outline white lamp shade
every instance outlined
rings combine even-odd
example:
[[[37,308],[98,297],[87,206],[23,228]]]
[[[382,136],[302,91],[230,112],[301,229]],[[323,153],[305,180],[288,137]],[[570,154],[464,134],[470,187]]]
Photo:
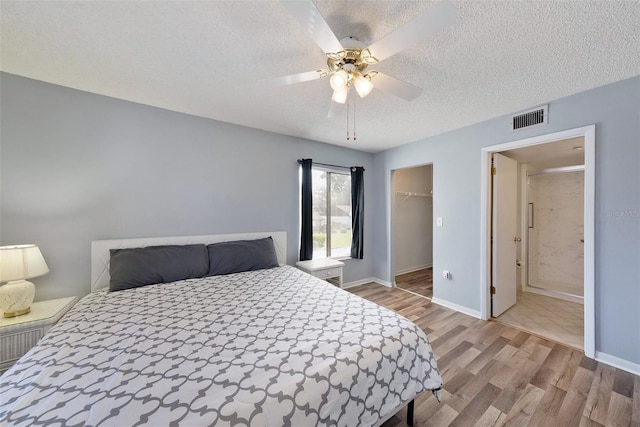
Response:
[[[357,92],[361,98],[365,97],[371,92],[374,87],[370,80],[363,76],[358,74],[354,79],[354,85]]]
[[[336,103],[345,104],[348,95],[349,89],[348,85],[347,87],[346,85],[343,89],[337,90],[334,91],[331,99]]]
[[[344,89],[347,85],[349,77],[346,71],[340,70],[333,74],[330,80],[330,85],[334,91],[338,91]]]
[[[49,269],[37,245],[31,245],[4,246],[0,248],[0,282],[13,281],[37,277],[48,273]]]

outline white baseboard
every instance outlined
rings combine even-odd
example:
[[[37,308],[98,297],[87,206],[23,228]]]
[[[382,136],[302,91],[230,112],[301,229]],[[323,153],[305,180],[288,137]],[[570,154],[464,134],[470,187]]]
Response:
[[[395,273],[396,277],[398,275],[405,274],[413,272],[432,267],[432,264],[426,264],[424,265],[412,267],[397,271]]]
[[[342,288],[345,289],[365,284],[373,282],[387,287],[393,287],[393,284],[391,282],[385,281],[381,279],[373,277],[369,277],[371,278],[367,278],[349,282],[343,283]]]
[[[481,319],[481,315],[480,311],[470,309],[466,307],[438,298],[434,297],[431,299],[432,303],[440,305],[468,315],[476,318]]]
[[[636,375],[640,376],[640,365],[602,352],[596,351],[595,354],[595,360],[602,363],[615,367]]]

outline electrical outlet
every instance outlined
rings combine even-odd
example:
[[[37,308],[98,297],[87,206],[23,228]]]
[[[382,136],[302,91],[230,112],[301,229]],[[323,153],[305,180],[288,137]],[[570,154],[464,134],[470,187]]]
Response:
[[[437,217],[436,220],[436,226],[438,227],[442,227],[443,225],[443,218],[441,217]]]

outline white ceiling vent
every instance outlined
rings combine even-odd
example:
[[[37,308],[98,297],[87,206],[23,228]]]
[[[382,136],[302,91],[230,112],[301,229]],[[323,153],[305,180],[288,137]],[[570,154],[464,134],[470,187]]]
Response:
[[[544,106],[533,109],[513,116],[511,121],[512,125],[512,130],[518,130],[537,125],[544,124],[548,123],[548,105],[544,105]]]

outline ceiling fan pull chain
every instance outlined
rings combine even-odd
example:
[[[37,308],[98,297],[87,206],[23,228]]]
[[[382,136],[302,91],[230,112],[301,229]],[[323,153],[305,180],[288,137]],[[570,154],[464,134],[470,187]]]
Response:
[[[349,101],[347,97],[346,119],[347,123],[347,135],[346,139],[349,140],[350,140],[349,131]]]
[[[353,107],[353,127],[354,125],[353,132],[353,139],[355,142],[357,138],[356,133],[356,108],[357,100],[354,96]]]

